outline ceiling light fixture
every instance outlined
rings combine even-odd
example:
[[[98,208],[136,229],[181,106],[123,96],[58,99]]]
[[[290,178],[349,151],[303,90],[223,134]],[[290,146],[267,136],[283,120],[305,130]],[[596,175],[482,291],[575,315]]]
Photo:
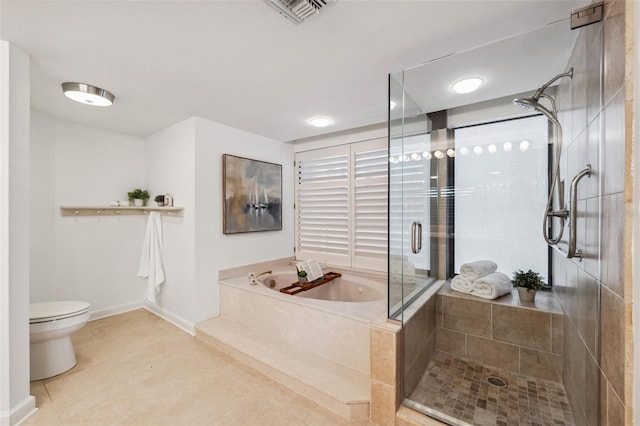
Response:
[[[331,118],[325,117],[314,117],[308,120],[309,124],[310,124],[315,127],[320,127],[320,128],[329,126],[329,125],[333,124],[333,120]]]
[[[463,94],[469,93],[474,91],[478,89],[483,83],[483,79],[476,77],[472,77],[470,78],[466,78],[457,82],[453,84],[452,88],[456,93]]]
[[[70,82],[66,82],[62,84],[62,88],[65,95],[70,99],[83,104],[95,106],[111,106],[113,103],[115,98],[113,94],[108,91],[95,86],[89,85],[84,83]]]
[[[497,151],[497,148],[495,144],[490,144],[487,148],[488,152],[493,154],[494,153]]]

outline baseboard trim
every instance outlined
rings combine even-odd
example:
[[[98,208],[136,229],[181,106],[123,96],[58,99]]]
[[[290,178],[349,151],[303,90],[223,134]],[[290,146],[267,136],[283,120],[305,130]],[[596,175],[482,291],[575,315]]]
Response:
[[[124,304],[117,306],[90,312],[90,321],[92,321],[131,311],[142,308],[144,304],[141,302],[134,302],[130,303]]]
[[[29,395],[22,401],[10,410],[8,411],[0,412],[0,425],[5,426],[13,425],[17,425],[24,421],[34,413],[37,412],[35,396]]]
[[[195,329],[195,324],[186,320],[179,316],[167,311],[164,309],[152,303],[145,299],[143,303],[143,308],[147,310],[172,324],[193,336],[197,335],[196,334]]]

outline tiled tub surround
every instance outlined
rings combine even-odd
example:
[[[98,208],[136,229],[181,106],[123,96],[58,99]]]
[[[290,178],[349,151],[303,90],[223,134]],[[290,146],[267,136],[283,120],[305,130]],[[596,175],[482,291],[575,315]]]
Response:
[[[370,288],[382,295],[379,300],[360,302],[339,302],[287,295],[261,285],[250,285],[246,274],[232,278],[227,278],[219,280],[220,304],[220,316],[203,322],[196,326],[198,337],[253,367],[257,368],[296,391],[308,397],[346,419],[365,419],[369,417],[370,377],[370,337],[369,326],[373,319],[384,314],[386,307],[386,288],[384,277],[372,274],[360,275],[352,272],[335,270],[344,274],[327,286],[353,285]],[[274,275],[282,275],[291,272],[292,265],[284,270],[272,265],[264,270],[272,270]]]
[[[439,292],[436,298],[436,349],[473,360],[481,364],[500,368],[507,371],[557,382],[562,382],[563,317],[554,295],[550,292],[538,292],[534,303],[518,301],[517,291],[494,300],[486,300],[452,291],[448,282]]]

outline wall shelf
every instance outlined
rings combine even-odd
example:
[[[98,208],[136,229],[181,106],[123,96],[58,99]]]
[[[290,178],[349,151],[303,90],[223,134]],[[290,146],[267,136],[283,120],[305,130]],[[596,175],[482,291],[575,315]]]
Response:
[[[159,212],[164,215],[175,216],[183,216],[184,207],[148,207],[126,206],[60,206],[61,216],[113,216],[136,215],[143,215],[153,211],[155,212]]]

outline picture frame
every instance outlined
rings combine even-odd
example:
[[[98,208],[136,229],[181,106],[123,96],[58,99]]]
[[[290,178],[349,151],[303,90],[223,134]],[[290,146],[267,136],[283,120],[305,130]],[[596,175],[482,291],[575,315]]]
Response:
[[[232,234],[282,230],[282,165],[223,153],[222,159],[223,181],[223,234]]]

